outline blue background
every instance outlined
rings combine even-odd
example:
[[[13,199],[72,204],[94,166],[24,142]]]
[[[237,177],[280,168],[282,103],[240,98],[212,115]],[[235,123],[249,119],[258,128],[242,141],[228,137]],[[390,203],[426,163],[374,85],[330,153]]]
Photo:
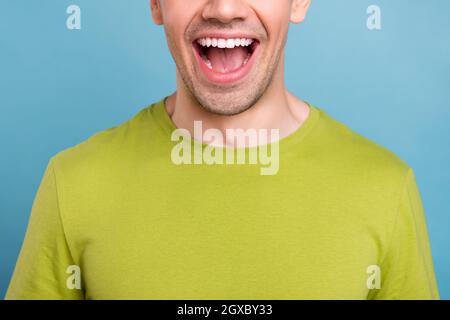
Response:
[[[143,108],[175,90],[175,68],[165,44],[163,29],[151,23],[148,1],[108,0],[45,0],[35,1],[13,0],[0,3],[0,296],[4,296],[24,235],[33,199],[49,158],[59,151],[82,141],[94,133],[125,121]],[[314,1],[305,24],[292,27],[287,50],[287,82],[290,89],[300,97],[316,105],[362,134],[395,152],[414,168],[426,211],[436,272],[442,298],[450,299],[450,214],[450,104],[450,0],[421,1],[417,0],[338,0]],[[82,29],[70,31],[66,27],[66,8],[71,4],[80,5],[82,13]],[[380,5],[382,12],[382,31],[368,31],[366,8],[372,4]]]

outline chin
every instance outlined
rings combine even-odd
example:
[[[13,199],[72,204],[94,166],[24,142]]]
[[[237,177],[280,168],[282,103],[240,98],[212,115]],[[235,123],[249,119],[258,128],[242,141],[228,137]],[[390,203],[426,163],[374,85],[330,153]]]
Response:
[[[250,100],[248,94],[245,94],[237,96],[235,95],[231,98],[226,98],[226,94],[219,94],[219,97],[214,97],[218,94],[210,95],[208,94],[204,95],[194,95],[200,106],[209,112],[217,115],[232,116],[240,114],[250,109],[257,101],[260,97],[256,97]],[[253,91],[252,89],[248,89],[248,91]]]

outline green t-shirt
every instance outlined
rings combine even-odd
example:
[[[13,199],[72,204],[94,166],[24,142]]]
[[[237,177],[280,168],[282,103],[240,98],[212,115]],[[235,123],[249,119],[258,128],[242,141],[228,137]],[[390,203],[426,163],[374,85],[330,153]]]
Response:
[[[412,169],[392,153],[355,133],[317,107],[310,106],[310,116],[295,133],[277,143],[279,150],[279,168],[275,175],[261,175],[262,164],[175,164],[171,155],[178,142],[171,140],[175,127],[161,102],[144,109],[127,122],[99,133],[82,143],[61,152],[51,158],[35,199],[26,236],[6,298],[11,299],[370,299],[439,299],[423,209]]]

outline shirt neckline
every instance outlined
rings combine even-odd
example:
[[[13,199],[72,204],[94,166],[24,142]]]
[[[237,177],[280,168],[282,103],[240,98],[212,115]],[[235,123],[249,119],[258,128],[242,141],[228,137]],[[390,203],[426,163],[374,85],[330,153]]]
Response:
[[[286,152],[290,150],[292,146],[301,142],[313,129],[321,118],[322,110],[307,102],[306,103],[310,110],[309,115],[298,129],[289,135],[275,142],[267,144],[269,148],[273,144],[278,143],[279,145],[280,152]],[[174,131],[178,129],[167,112],[165,106],[166,97],[158,102],[147,107],[148,114],[154,119],[165,134],[168,134],[168,140],[171,141],[171,136]],[[229,149],[250,151],[262,147],[261,145],[258,146],[241,148],[229,147],[213,147],[219,149]],[[202,147],[208,146],[192,138],[190,138],[192,144],[202,145]]]

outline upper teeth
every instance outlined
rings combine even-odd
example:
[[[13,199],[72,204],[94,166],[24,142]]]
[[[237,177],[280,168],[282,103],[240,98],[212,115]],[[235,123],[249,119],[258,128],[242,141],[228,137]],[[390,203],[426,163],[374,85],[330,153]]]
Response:
[[[223,48],[232,48],[240,46],[244,47],[249,46],[255,41],[253,39],[245,38],[228,39],[220,38],[201,38],[197,40],[198,44],[205,47],[210,47],[210,46],[214,47]]]

